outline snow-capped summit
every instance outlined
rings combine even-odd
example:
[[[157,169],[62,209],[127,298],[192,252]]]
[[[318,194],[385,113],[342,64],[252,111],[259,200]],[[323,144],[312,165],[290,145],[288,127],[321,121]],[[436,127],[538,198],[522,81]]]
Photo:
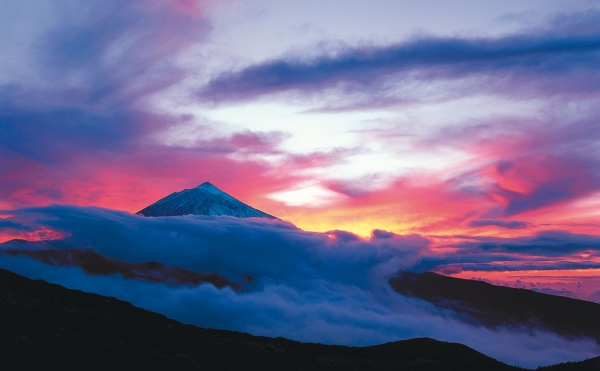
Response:
[[[232,216],[240,218],[259,217],[274,219],[276,218],[241,202],[215,187],[210,182],[206,182],[195,188],[191,189],[186,189],[180,192],[176,192],[160,200],[138,212],[138,214],[146,216],[164,216],[199,215],[209,215]]]

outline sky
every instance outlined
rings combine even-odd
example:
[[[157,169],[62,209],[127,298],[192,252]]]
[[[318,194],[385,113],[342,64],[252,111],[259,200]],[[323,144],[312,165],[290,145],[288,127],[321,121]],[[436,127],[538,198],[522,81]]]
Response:
[[[373,1],[175,0],[9,0],[0,2],[0,154],[0,242],[15,238],[54,239],[72,235],[76,227],[59,226],[37,216],[63,212],[54,205],[134,213],[168,194],[209,182],[236,198],[311,233],[329,237],[333,230],[369,244],[379,232],[424,239],[419,259],[406,266],[422,271],[426,270],[600,302],[600,132],[598,128],[600,88],[600,0],[471,1]]]
[[[599,234],[600,185],[597,119],[600,2],[594,1],[488,1],[350,1],[317,2],[156,0],[144,1],[26,1],[3,1],[1,20],[0,94],[2,107],[0,134],[0,208],[5,209],[53,204],[91,205],[135,212],[170,193],[208,181],[239,199],[311,232],[344,229],[367,237],[375,227],[402,233],[522,236],[549,229]]]

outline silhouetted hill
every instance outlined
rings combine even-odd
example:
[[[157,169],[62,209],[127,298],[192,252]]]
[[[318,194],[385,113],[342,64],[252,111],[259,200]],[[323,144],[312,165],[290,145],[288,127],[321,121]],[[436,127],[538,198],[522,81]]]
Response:
[[[600,357],[596,357],[594,358],[579,362],[568,362],[550,366],[542,367],[537,368],[538,371],[596,371],[600,370]]]
[[[101,255],[90,249],[66,248],[53,248],[53,241],[34,241],[13,240],[0,244],[0,254],[5,254],[11,256],[25,256],[49,265],[64,267],[78,267],[90,275],[104,275],[119,274],[127,279],[136,279],[154,282],[162,282],[174,286],[187,284],[198,285],[202,283],[209,283],[218,288],[228,286],[235,290],[243,289],[242,284],[230,281],[225,277],[217,273],[202,273],[191,270],[170,266],[156,261],[133,263],[118,259]],[[253,279],[246,275],[245,279]]]
[[[229,331],[199,328],[168,319],[164,316],[134,307],[129,303],[112,298],[69,289],[39,280],[31,280],[0,269],[0,370],[34,370],[38,369],[83,370],[344,370],[419,370],[424,371],[517,370],[460,344],[442,342],[426,338],[408,340],[369,347],[351,347],[301,343],[281,338],[270,338]]]
[[[465,320],[469,322],[477,322],[489,328],[508,326],[548,329],[560,335],[570,338],[587,336],[593,338],[600,343],[600,304],[586,301],[540,293],[529,290],[496,286],[480,281],[459,279],[440,275],[431,272],[419,273],[402,272],[398,277],[391,278],[389,282],[396,292],[405,295],[420,298],[441,307],[447,308],[466,315]]]

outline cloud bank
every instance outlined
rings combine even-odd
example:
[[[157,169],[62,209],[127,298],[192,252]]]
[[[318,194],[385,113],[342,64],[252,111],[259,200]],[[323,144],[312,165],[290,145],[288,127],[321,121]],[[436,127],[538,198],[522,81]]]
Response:
[[[23,254],[12,256],[0,253],[0,266],[32,278],[40,278],[69,287],[116,297],[184,322],[202,326],[244,331],[259,335],[282,336],[298,340],[335,344],[366,345],[426,335],[441,340],[461,342],[505,362],[531,367],[594,356],[600,349],[592,340],[568,340],[540,331],[505,329],[494,331],[461,323],[452,312],[439,310],[429,304],[395,294],[386,280],[400,270],[416,268],[432,255],[430,240],[417,235],[403,236],[376,229],[368,240],[344,231],[321,233],[305,232],[284,221],[256,219],[244,220],[228,217],[204,217],[192,216],[147,218],[113,210],[67,206],[12,210],[7,220],[34,228],[50,228],[67,235],[62,241],[49,242],[53,248],[68,251],[82,249],[133,264],[154,261],[173,267],[199,272],[217,273],[239,283],[242,276],[252,276],[254,280],[244,283],[244,290],[236,291],[227,285],[219,289],[208,283],[197,285],[172,285],[125,278],[123,274],[89,275],[77,266],[59,267],[33,260]],[[0,246],[15,249],[15,242]]]

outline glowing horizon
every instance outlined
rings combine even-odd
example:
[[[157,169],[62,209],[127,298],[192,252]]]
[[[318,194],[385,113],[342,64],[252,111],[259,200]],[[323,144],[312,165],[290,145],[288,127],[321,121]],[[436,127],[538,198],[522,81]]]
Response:
[[[508,0],[500,2],[424,0],[324,1],[228,0],[7,0],[0,5],[0,268],[71,288],[115,297],[187,324],[311,342],[363,346],[418,337],[461,343],[506,363],[530,368],[598,356],[600,345],[594,339],[562,337],[551,328],[474,325],[466,316],[396,292],[389,281],[403,272],[429,272],[600,303],[600,0]],[[213,216],[146,217],[132,214],[175,192],[196,187],[206,181],[242,202],[280,219]],[[241,288],[175,279],[166,273],[224,278]],[[154,267],[143,275],[133,272],[140,266]]]

